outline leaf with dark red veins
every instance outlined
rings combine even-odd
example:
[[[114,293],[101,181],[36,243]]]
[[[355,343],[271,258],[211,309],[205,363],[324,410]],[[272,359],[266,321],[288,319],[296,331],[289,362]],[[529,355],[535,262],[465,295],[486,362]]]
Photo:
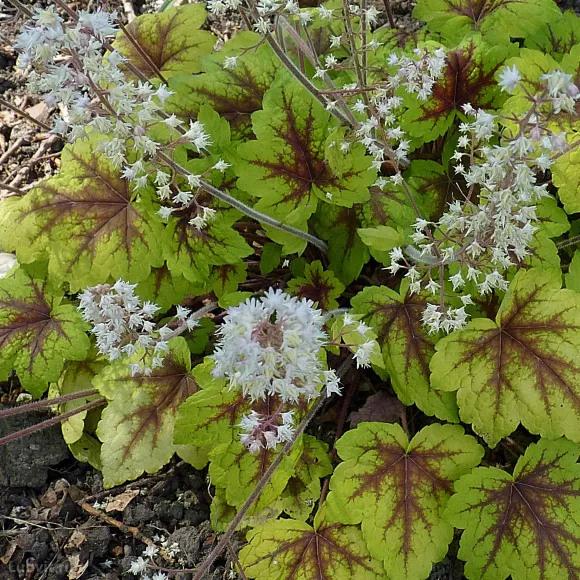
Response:
[[[568,54],[574,46],[580,43],[580,18],[571,10],[566,12],[559,14],[556,18],[552,18],[546,22],[542,22],[539,28],[536,29],[533,34],[524,37],[524,46],[534,49],[551,56],[560,62],[564,55]]]
[[[252,254],[253,250],[239,233],[232,229],[232,223],[238,218],[232,213],[219,213],[215,219],[200,231],[188,223],[193,214],[188,213],[170,221],[168,229],[171,237],[168,247],[167,266],[172,275],[182,276],[198,286],[209,285],[212,268],[240,263],[242,259]]]
[[[278,72],[275,84],[264,94],[263,109],[252,114],[253,129],[258,140],[242,143],[238,149],[239,160],[236,165],[239,188],[260,199],[255,208],[285,223],[306,231],[308,219],[321,203],[346,207],[369,200],[368,188],[375,181],[376,171],[370,168],[372,158],[366,154],[364,146],[358,143],[354,144],[341,160],[340,177],[333,171],[325,157],[326,139],[337,123],[329,112],[284,69]],[[301,252],[307,243],[300,238],[265,226],[271,239],[284,245],[286,253]]]
[[[460,426],[435,424],[425,427],[410,440],[398,424],[370,423],[361,424],[341,437],[335,446],[343,462],[337,466],[330,482],[330,492],[326,501],[328,520],[347,524],[362,524],[362,533],[371,556],[382,561],[388,577],[409,580],[421,580],[428,577],[433,563],[443,560],[454,534],[453,527],[442,517],[447,501],[453,491],[453,482],[479,464],[483,451],[474,438],[466,435]]]
[[[206,20],[207,14],[202,4],[188,4],[159,13],[141,15],[126,26],[132,38],[138,43],[140,50],[136,49],[134,45],[124,32],[120,32],[113,46],[148,78],[155,78],[158,70],[166,79],[175,75],[197,73],[201,71],[200,57],[212,53],[216,38],[213,34],[200,28]]]
[[[553,438],[563,435],[574,441],[580,441],[580,295],[571,290],[561,289],[561,270],[545,270],[533,268],[526,271],[520,270],[513,279],[503,300],[495,320],[479,318],[470,322],[464,330],[455,332],[441,339],[436,346],[437,351],[431,361],[431,382],[434,388],[444,391],[457,391],[460,420],[472,424],[472,428],[492,447],[522,424],[531,432]]]
[[[324,271],[321,261],[316,260],[310,264],[306,264],[304,277],[297,278],[293,279],[288,282],[288,292],[301,298],[305,298],[317,303],[317,307],[324,311],[335,310],[338,306],[338,302],[335,300],[341,296],[345,288],[343,284],[337,279],[331,271]]]
[[[0,381],[6,381],[12,370],[15,370],[23,387],[37,398],[48,389],[49,383],[58,380],[66,360],[73,361],[83,360],[89,349],[90,344],[86,333],[88,327],[75,306],[66,302],[63,297],[64,292],[44,279],[45,275],[39,268],[31,267],[28,271],[21,267],[16,269],[7,277],[0,280]]]
[[[154,473],[166,464],[178,449],[173,443],[173,433],[178,407],[199,389],[191,371],[190,353],[184,337],[177,337],[170,342],[170,350],[161,368],[153,369],[151,376],[137,375],[132,378],[130,368],[126,360],[118,361],[108,366],[93,379],[93,384],[109,402],[103,413],[97,429],[97,434],[102,443],[101,455],[103,476],[105,487],[111,487],[136,478],[145,472]]]
[[[213,266],[210,275],[210,281],[211,287],[217,297],[220,298],[225,295],[234,292],[238,290],[238,284],[244,282],[247,277],[247,264],[243,262],[235,264],[229,264],[218,266]]]
[[[240,442],[240,421],[253,410],[264,416],[270,415],[281,406],[276,396],[252,402],[239,391],[231,389],[224,379],[215,379],[211,374],[214,364],[209,358],[204,363],[196,367],[193,373],[201,389],[181,406],[175,430],[174,442],[181,444],[190,444],[208,449],[210,460],[209,472],[214,486],[225,489],[225,497],[229,505],[239,507],[247,498],[268,467],[280,452],[281,448],[267,450],[263,448],[253,455]],[[302,454],[303,444],[300,440],[290,456],[286,457],[250,513],[255,515],[279,497],[294,472],[294,467]],[[307,411],[307,403],[301,402],[291,407],[294,412],[294,423],[298,424]]]
[[[204,104],[208,104],[230,123],[233,140],[245,140],[253,137],[251,126],[251,115],[262,108],[262,98],[274,81],[275,75],[281,64],[269,45],[262,43],[257,50],[251,49],[244,52],[243,48],[249,48],[259,43],[260,36],[251,32],[245,31],[239,33],[232,39],[226,43],[220,52],[202,59],[203,73],[198,75],[187,75],[172,77],[168,86],[176,93],[166,101],[168,111],[186,119],[195,119]],[[236,67],[223,69],[223,61],[227,57],[237,57]]]
[[[328,522],[318,512],[313,527],[301,521],[291,519],[273,520],[251,530],[247,535],[248,545],[244,547],[240,553],[240,560],[247,576],[260,580],[381,580],[385,578],[380,561],[370,557],[358,527]]]
[[[240,508],[254,490],[270,466],[281,453],[281,444],[275,449],[261,449],[254,454],[250,454],[247,447],[241,444],[238,436],[237,440],[215,447],[210,455],[210,464],[208,473],[213,485],[225,490],[225,497],[229,506]],[[263,489],[258,500],[248,511],[248,515],[254,515],[269,507],[278,499],[287,485],[290,478],[294,475],[295,469],[303,450],[303,442],[301,438],[294,446],[290,454],[284,456],[281,463]],[[267,409],[273,408],[271,401],[261,404],[257,402],[245,406],[245,415],[249,415],[251,409],[256,410],[260,414]]]
[[[72,291],[103,282],[111,278],[121,278],[137,282],[146,279],[152,268],[163,265],[163,250],[167,238],[164,225],[155,213],[156,209],[145,193],[137,199],[129,184],[109,162],[94,150],[98,141],[107,137],[95,135],[89,140],[82,140],[64,148],[62,155],[62,169],[60,174],[43,182],[21,198],[10,198],[4,202],[0,227],[0,244],[4,250],[14,250],[22,264],[37,260],[48,248],[49,272],[56,280],[69,282]]]
[[[209,287],[193,284],[182,276],[176,275],[172,275],[166,265],[159,268],[153,268],[148,278],[138,284],[136,293],[143,301],[148,300],[158,305],[165,311],[169,310],[174,305],[181,304],[186,295],[199,296],[210,292]]]
[[[493,580],[528,580],[536,577],[545,580],[580,579],[580,466],[577,462],[580,454],[580,446],[562,438],[552,441],[542,439],[536,444],[530,445],[515,466],[513,475],[494,467],[478,468],[455,483],[456,494],[449,500],[445,515],[450,524],[463,529],[458,556],[466,561],[465,574],[468,579]]]
[[[425,413],[449,421],[458,422],[457,407],[453,393],[441,393],[431,387],[429,381],[430,373],[429,366],[434,350],[434,339],[427,332],[422,322],[422,315],[427,303],[422,298],[415,296],[403,296],[385,286],[366,288],[350,300],[354,313],[363,315],[363,319],[378,335],[377,340],[382,349],[386,369],[389,373],[393,388],[402,402],[407,405],[415,404]]]
[[[403,100],[408,109],[403,115],[402,122],[410,136],[416,138],[422,142],[429,142],[442,135],[450,128],[461,109],[462,105],[470,104],[476,109],[499,109],[505,100],[505,93],[502,93],[495,79],[495,74],[506,58],[515,54],[518,49],[513,45],[487,47],[485,44],[471,40],[456,49],[447,53],[446,62],[442,76],[434,85],[432,92],[427,101],[420,101],[413,95],[406,95]]]
[[[437,220],[447,209],[449,204],[456,199],[464,199],[460,184],[465,183],[460,175],[448,175],[443,166],[433,161],[417,159],[412,161],[404,176],[411,191],[426,219]]]
[[[510,38],[525,38],[535,33],[546,22],[554,22],[558,20],[560,9],[552,0],[419,0],[412,15],[419,20],[426,21],[429,29],[435,32],[440,32],[451,47],[474,30],[478,31],[492,43],[510,43]]]

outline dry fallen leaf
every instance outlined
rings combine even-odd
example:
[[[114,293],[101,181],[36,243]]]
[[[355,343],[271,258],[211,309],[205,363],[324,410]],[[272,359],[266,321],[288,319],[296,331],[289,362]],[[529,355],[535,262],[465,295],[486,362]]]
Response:
[[[135,497],[139,494],[139,490],[129,490],[122,493],[109,500],[106,507],[106,512],[117,511],[122,512],[132,500]]]
[[[68,542],[65,546],[65,549],[77,549],[86,541],[86,537],[83,533],[76,529],[69,538]]]
[[[364,405],[357,411],[350,413],[348,420],[352,429],[362,422],[395,422],[400,420],[405,408],[403,404],[395,397],[383,391],[380,391],[373,395],[369,396]]]
[[[11,541],[6,549],[5,553],[0,557],[0,563],[1,561],[4,565],[8,564],[18,545],[15,541]]]
[[[68,574],[68,580],[75,580],[81,577],[87,568],[89,564],[88,559],[85,563],[80,563],[80,553],[76,553],[68,557],[70,568]]]

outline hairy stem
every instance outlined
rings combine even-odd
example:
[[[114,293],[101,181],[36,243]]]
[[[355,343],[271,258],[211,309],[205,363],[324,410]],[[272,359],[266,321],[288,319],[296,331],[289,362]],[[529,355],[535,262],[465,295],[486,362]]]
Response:
[[[26,112],[21,110],[17,107],[5,100],[0,98],[0,107],[6,108],[10,110],[46,131],[50,131],[51,127],[42,122],[35,119]]]
[[[14,407],[8,409],[0,410],[0,419],[10,416],[26,413],[42,408],[69,401],[91,396],[98,393],[98,390],[94,389],[89,389],[91,390],[82,391],[49,399],[45,399],[38,401]]]
[[[201,183],[201,188],[211,195],[237,209],[249,217],[277,229],[299,237],[303,239],[317,247],[326,254],[328,250],[327,244],[322,240],[308,233],[283,223],[246,205],[232,196],[218,189],[212,185],[202,180]],[[186,169],[163,153],[159,151],[157,154],[164,162],[178,173],[186,177],[192,174]]]
[[[232,522],[215,547],[196,570],[193,580],[202,580],[211,565],[226,547],[234,533],[248,511],[257,500],[265,487],[284,458],[289,455],[300,436],[304,431],[306,427],[321,407],[325,400],[324,396],[320,396],[319,399],[296,429],[293,438],[285,444],[279,454],[266,471],[244,504],[240,509]]]
[[[0,446],[22,438],[45,429],[61,422],[75,415],[106,403],[106,399],[103,397],[75,409],[39,423],[1,438],[0,439]]]

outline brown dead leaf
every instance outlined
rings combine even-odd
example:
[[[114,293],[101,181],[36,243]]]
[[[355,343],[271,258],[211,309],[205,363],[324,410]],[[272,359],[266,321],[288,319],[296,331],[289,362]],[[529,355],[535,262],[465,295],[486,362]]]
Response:
[[[89,564],[88,560],[82,564],[80,561],[80,553],[76,553],[68,557],[70,568],[68,574],[68,580],[75,580],[81,577],[87,568]]]
[[[129,490],[120,494],[109,500],[105,509],[106,512],[117,511],[123,512],[128,504],[139,494],[139,490]]]
[[[11,541],[6,549],[5,553],[0,557],[0,563],[1,561],[4,565],[8,564],[18,545],[15,541]]]
[[[42,123],[47,121],[50,113],[50,109],[43,100],[37,104],[26,109],[25,112],[33,118]]]
[[[352,429],[362,422],[395,422],[400,420],[405,408],[398,398],[391,395],[383,391],[380,391],[373,395],[369,396],[364,405],[357,411],[351,412],[348,418]]]
[[[58,502],[58,495],[54,489],[48,489],[45,493],[40,499],[40,503],[43,507],[48,508],[54,507]]]
[[[65,549],[78,549],[86,541],[86,537],[80,530],[75,530],[71,535],[68,540],[65,546]]]

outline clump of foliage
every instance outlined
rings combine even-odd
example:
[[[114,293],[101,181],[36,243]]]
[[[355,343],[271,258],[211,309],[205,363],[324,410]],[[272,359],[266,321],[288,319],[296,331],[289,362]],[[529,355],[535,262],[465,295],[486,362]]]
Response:
[[[551,0],[504,0],[485,2],[419,0],[414,15],[425,25],[414,33],[400,32],[367,2],[331,1],[312,9],[269,1],[209,0],[209,11],[241,10],[248,27],[216,50],[203,5],[192,4],[141,17],[118,31],[115,14],[75,12],[58,0],[35,14],[16,44],[33,89],[62,111],[54,130],[67,136],[60,174],[0,203],[0,248],[15,253],[19,263],[0,282],[0,380],[15,372],[24,388],[36,398],[49,389],[63,415],[63,435],[73,454],[102,471],[107,488],[161,469],[175,454],[207,473],[213,487],[212,524],[225,538],[196,572],[199,579],[235,529],[248,534],[239,558],[248,579],[425,579],[458,535],[467,579],[559,579],[580,577],[580,250],[580,189],[580,23],[577,15],[562,12]],[[144,572],[149,564],[141,558],[134,570]]]

